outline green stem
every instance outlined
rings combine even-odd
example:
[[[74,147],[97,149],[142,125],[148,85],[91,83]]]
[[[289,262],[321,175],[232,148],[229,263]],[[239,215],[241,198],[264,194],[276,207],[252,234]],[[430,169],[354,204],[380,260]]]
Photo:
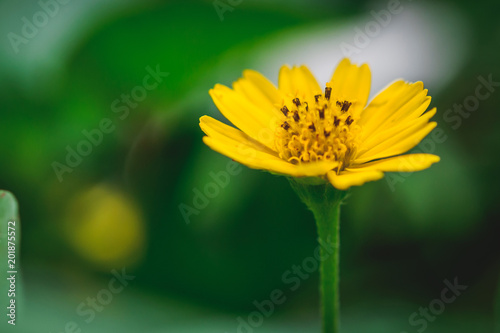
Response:
[[[339,233],[339,226],[340,204],[336,204],[332,209],[323,211],[313,210],[315,217],[318,230],[318,240],[323,243],[332,244],[334,249],[333,253],[329,254],[323,245],[320,249],[321,253],[321,258],[327,258],[320,262],[320,291],[321,299],[322,325],[324,333],[339,333],[340,311],[339,288],[339,248],[340,244]]]
[[[322,323],[322,333],[338,333],[340,324],[339,274],[339,254],[340,240],[339,236],[340,214],[340,205],[347,192],[334,189],[330,184],[318,185],[309,185],[300,183],[293,179],[289,179],[292,187],[303,201],[313,213],[316,221],[318,236],[318,241],[320,245],[320,291]]]

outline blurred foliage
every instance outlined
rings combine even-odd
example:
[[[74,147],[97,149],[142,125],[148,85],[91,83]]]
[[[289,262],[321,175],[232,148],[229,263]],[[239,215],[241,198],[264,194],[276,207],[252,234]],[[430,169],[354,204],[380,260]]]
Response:
[[[2,291],[0,301],[2,309],[5,309],[4,319],[0,323],[0,327],[3,333],[13,327],[19,326],[19,317],[24,315],[24,297],[22,283],[23,285],[21,270],[21,257],[20,253],[21,243],[21,225],[18,210],[18,204],[13,194],[4,190],[0,190],[0,253],[3,257],[0,263],[0,287]]]

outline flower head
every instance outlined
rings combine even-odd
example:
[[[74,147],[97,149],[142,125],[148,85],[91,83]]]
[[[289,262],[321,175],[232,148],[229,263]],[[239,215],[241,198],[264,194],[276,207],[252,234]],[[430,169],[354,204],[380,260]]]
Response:
[[[307,67],[281,67],[277,88],[257,71],[245,70],[242,78],[233,83],[233,89],[217,84],[210,92],[213,101],[224,116],[239,129],[234,128],[207,116],[200,117],[200,127],[205,133],[204,142],[214,150],[252,168],[266,170],[274,173],[297,177],[320,183],[329,181],[336,188],[344,190],[352,186],[382,178],[384,171],[410,172],[422,170],[439,161],[439,157],[431,154],[419,154],[401,155],[416,146],[437,124],[428,120],[436,113],[435,109],[425,112],[431,100],[421,82],[409,83],[399,80],[392,83],[367,104],[370,88],[371,75],[369,67],[365,64],[358,67],[345,58],[340,63],[325,88],[321,88]]]

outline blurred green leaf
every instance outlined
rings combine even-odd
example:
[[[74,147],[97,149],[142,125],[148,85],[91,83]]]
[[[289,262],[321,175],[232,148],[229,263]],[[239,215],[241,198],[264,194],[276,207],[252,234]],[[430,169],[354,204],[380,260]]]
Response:
[[[2,311],[0,326],[1,331],[12,330],[19,326],[19,320],[21,283],[19,259],[20,241],[20,223],[18,215],[18,205],[14,196],[9,192],[0,190],[0,296],[0,307]],[[11,319],[15,326],[8,323]],[[16,285],[12,289],[12,283]]]

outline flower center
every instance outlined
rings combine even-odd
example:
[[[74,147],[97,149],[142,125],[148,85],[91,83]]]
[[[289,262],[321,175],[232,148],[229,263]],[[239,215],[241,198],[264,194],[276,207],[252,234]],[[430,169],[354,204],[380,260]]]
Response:
[[[286,118],[277,132],[276,145],[280,158],[295,164],[314,162],[319,160],[332,161],[338,161],[339,165],[336,169],[337,173],[349,166],[352,157],[357,147],[357,136],[359,138],[360,126],[356,124],[357,117],[349,110],[353,102],[342,100],[331,99],[331,87],[326,87],[324,94],[315,95],[313,100],[308,101],[297,98],[293,99],[291,103],[285,104],[281,109]]]

